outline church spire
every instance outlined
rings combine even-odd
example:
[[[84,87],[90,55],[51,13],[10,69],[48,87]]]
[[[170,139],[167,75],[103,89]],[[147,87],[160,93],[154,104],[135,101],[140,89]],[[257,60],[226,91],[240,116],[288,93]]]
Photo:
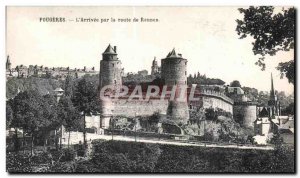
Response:
[[[273,77],[271,72],[271,85],[270,98],[271,100],[275,100],[275,91],[274,90]]]
[[[6,69],[9,70],[11,69],[11,64],[9,54],[7,57],[6,65]]]

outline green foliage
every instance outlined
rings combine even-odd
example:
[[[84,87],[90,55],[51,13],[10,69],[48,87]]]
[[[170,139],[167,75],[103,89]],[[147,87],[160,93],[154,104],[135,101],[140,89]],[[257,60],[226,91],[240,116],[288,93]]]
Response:
[[[205,111],[205,118],[208,120],[217,121],[219,115],[220,116],[224,116],[230,118],[232,118],[232,114],[229,112],[227,112],[220,108],[215,108],[209,107],[211,108],[206,108]]]
[[[275,55],[279,51],[289,51],[290,49],[294,49],[295,23],[295,8],[290,8],[282,9],[282,11],[278,13],[274,13],[274,7],[270,6],[263,6],[255,7],[251,6],[247,9],[241,8],[238,9],[240,13],[244,14],[243,20],[236,19],[237,25],[236,30],[241,39],[245,38],[249,35],[254,39],[253,46],[252,50],[255,55],[259,55],[261,56],[256,63],[258,65],[264,70],[265,68],[265,64],[264,60],[266,55]],[[277,68],[280,72],[288,78],[289,82],[294,83],[294,59],[286,63],[281,63]]]
[[[279,151],[249,150],[230,149],[218,148],[211,148],[187,147],[189,146],[182,147],[170,145],[162,145],[159,147],[163,150],[156,166],[156,171],[159,172],[218,172],[244,172],[242,173],[253,172],[267,173],[276,172],[294,172],[294,155],[292,150]]]
[[[12,98],[17,95],[19,89],[19,91],[33,90],[36,91],[41,95],[45,95],[49,93],[48,92],[51,94],[55,88],[60,87],[62,82],[58,80],[53,79],[49,79],[33,77],[28,77],[30,78],[8,78],[6,84],[6,97],[8,98]]]
[[[134,85],[142,83],[151,82],[156,78],[156,76],[150,75],[146,75],[146,76],[139,74],[127,74],[127,76],[122,78],[122,82],[123,81],[125,85],[130,85],[128,84]]]
[[[66,129],[66,131],[70,131],[77,130],[80,128],[80,117],[81,117],[78,111],[73,105],[73,104],[70,97],[66,96],[63,96],[60,100],[58,106],[58,115]]]
[[[280,13],[274,14],[274,7],[270,6],[263,6],[255,7],[251,6],[247,9],[241,8],[238,9],[240,13],[244,14],[243,20],[236,20],[238,25],[236,30],[240,38],[245,38],[248,34],[254,38],[253,49],[254,54],[259,54],[263,56],[267,54],[271,55],[275,55],[278,51],[282,50],[286,51],[294,48],[295,21],[295,8],[282,9]]]
[[[99,110],[99,104],[97,98],[97,86],[95,83],[95,81],[88,77],[83,77],[76,83],[72,99],[72,101],[75,107],[80,111],[86,113],[94,112]]]
[[[12,124],[18,127],[22,127],[25,130],[30,133],[32,133],[38,129],[38,128],[45,127],[50,124],[49,120],[45,119],[45,115],[47,117],[49,113],[46,109],[50,106],[45,103],[42,96],[36,91],[27,91],[19,93],[12,101],[12,106],[14,113],[14,119]]]
[[[294,107],[295,109],[294,103],[290,103],[287,107],[282,110],[282,115],[290,115],[288,114],[294,115]]]
[[[140,143],[130,142],[132,143],[109,141],[105,142],[99,141],[98,142],[94,141],[93,144],[93,149],[92,162],[97,166],[95,167],[101,168],[101,171],[106,172],[151,172],[153,171],[161,151],[160,150],[158,145],[152,144]]]
[[[223,80],[219,79],[211,78],[207,78],[206,75],[200,75],[199,71],[198,74],[194,74],[194,76],[190,75],[188,76],[187,80],[187,84],[189,85],[193,84],[204,85],[223,85],[226,83]]]
[[[49,170],[46,172],[61,173],[74,173],[76,170],[76,163],[74,162],[55,162],[53,166],[51,166]]]
[[[75,86],[75,88],[73,94],[72,101],[75,107],[78,111],[83,113],[83,117],[85,118],[86,115],[94,112],[98,112],[100,109],[97,95],[98,87],[98,86],[95,80],[89,76],[84,76],[83,78],[79,79],[78,83]],[[86,134],[86,127],[85,120],[84,118],[83,120],[83,129],[84,141],[84,145],[85,149],[87,147]]]
[[[231,82],[230,85],[232,87],[241,87],[241,85],[239,81],[235,80]]]
[[[281,138],[279,133],[277,132],[275,133],[274,134],[272,138],[271,137],[270,143],[275,145],[275,147],[281,147],[283,142],[283,139]]]
[[[72,97],[74,88],[74,80],[72,76],[71,75],[67,75],[67,76],[63,84],[64,94],[66,96]]]
[[[29,90],[29,91],[20,92],[19,94],[12,99],[8,100],[13,112],[13,118],[11,122],[10,126],[16,128],[22,128],[25,133],[29,134],[33,137],[40,136],[45,136],[52,128],[56,126],[57,121],[56,102],[54,97],[50,95],[41,96],[38,91]],[[34,146],[32,141],[31,148]],[[16,145],[16,151],[17,149],[17,144]],[[17,143],[17,139],[16,142]]]
[[[242,88],[244,91],[246,96],[252,101],[256,101],[258,105],[259,106],[263,106],[267,104],[270,96],[269,92],[258,91],[257,89],[248,87],[244,87]],[[288,107],[293,107],[289,105],[294,105],[291,103],[294,103],[294,96],[293,94],[289,95],[286,95],[284,91],[275,91],[278,99],[278,101],[280,101],[281,108],[284,110]],[[289,113],[292,114],[292,113],[293,112]]]
[[[295,72],[294,67],[295,64],[293,59],[292,61],[284,62],[279,63],[276,69],[280,71],[281,73],[281,78],[285,77],[284,76],[288,79],[289,83],[290,83],[294,84],[295,80],[294,82],[295,76],[294,77]]]
[[[60,151],[56,159],[53,152],[47,153],[42,153],[37,155],[32,159],[29,155],[21,153],[11,153],[7,154],[7,169],[9,173],[20,172],[40,172],[42,167],[44,172],[54,172],[58,173],[69,172],[99,173],[110,172],[145,172],[168,173],[182,172],[197,173],[250,173],[295,173],[295,165],[294,160],[295,156],[293,147],[279,146],[274,150],[256,150],[242,149],[220,148],[186,146],[149,144],[136,142],[108,141],[93,141],[93,151],[90,159],[79,160],[69,159],[62,163],[59,159],[64,151]]]
[[[194,123],[198,123],[202,120],[205,119],[205,111],[202,107],[201,109],[191,109],[189,110],[189,114],[190,118],[189,119],[192,124]]]
[[[21,173],[32,172],[31,164],[30,159],[30,155],[25,155],[21,153],[7,153],[6,158],[6,168],[9,173]]]
[[[60,162],[63,162],[74,161],[74,160],[76,156],[76,151],[72,149],[62,149],[61,154]]]
[[[6,128],[9,128],[13,119],[13,111],[10,105],[10,102],[6,102]]]
[[[41,153],[33,155],[30,159],[30,161],[31,163],[36,165],[43,164],[51,164],[51,157],[49,153],[45,152],[41,152]]]

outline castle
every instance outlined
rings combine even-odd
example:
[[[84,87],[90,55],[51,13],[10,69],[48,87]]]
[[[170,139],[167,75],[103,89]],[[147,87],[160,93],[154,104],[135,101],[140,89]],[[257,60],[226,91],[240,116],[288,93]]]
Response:
[[[158,98],[153,98],[148,101],[135,100],[129,101],[125,99],[129,96],[125,96],[123,99],[113,100],[101,100],[100,102],[101,108],[102,128],[109,128],[110,118],[113,116],[123,115],[132,117],[138,114],[142,116],[149,116],[156,112],[166,115],[176,121],[176,123],[186,124],[189,118],[188,103],[186,99],[183,101],[176,101],[162,100]],[[121,62],[118,57],[117,52],[117,48],[109,45],[102,55],[102,59],[100,62],[99,85],[100,89],[108,85],[114,85],[116,90],[122,86],[122,77],[121,70],[122,72]],[[187,59],[183,59],[181,55],[176,53],[174,49],[167,55],[166,59],[162,59],[161,75],[165,85],[169,87],[173,87],[175,85],[180,85],[187,86],[187,74],[186,69],[187,63]]]
[[[120,116],[133,117],[138,115],[141,116],[149,116],[156,112],[164,115],[171,120],[178,124],[187,124],[189,120],[189,109],[198,108],[219,108],[227,112],[231,113],[238,122],[245,126],[252,127],[257,115],[256,103],[248,100],[241,88],[226,87],[226,89],[222,86],[197,86],[195,92],[195,96],[201,98],[197,101],[190,101],[188,97],[186,97],[191,91],[191,86],[187,86],[187,66],[188,60],[184,58],[173,49],[165,58],[161,59],[161,67],[159,67],[156,58],[152,61],[151,75],[155,75],[160,76],[160,79],[156,79],[143,85],[165,85],[170,88],[174,86],[183,86],[187,88],[185,100],[180,102],[176,100],[162,100],[158,98],[152,98],[148,101],[135,100],[127,101],[129,95],[123,96],[122,99],[114,100],[112,98],[104,100],[100,100],[101,114],[101,128],[109,128],[110,124],[110,119],[115,116]],[[122,63],[117,54],[117,47],[109,45],[102,54],[102,60],[100,61],[99,88],[100,89],[107,85],[113,85],[116,90],[125,84],[122,81]],[[147,92],[143,90],[142,93]],[[175,98],[179,96],[176,95]]]

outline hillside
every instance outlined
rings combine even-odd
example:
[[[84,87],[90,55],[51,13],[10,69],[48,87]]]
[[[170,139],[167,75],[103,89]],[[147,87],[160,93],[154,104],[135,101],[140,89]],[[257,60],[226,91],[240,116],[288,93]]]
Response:
[[[18,92],[19,89],[19,91],[32,90],[37,90],[40,94],[44,95],[48,93],[52,93],[55,88],[63,86],[62,85],[62,81],[54,79],[40,78],[34,77],[30,77],[28,78],[11,78],[7,79],[6,86],[6,98],[11,98],[15,96]]]

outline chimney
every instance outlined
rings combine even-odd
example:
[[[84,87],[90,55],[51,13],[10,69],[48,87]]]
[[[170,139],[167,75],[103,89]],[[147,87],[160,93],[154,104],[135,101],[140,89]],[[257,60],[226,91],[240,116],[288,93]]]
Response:
[[[117,53],[117,47],[115,45],[114,48],[115,53]]]

